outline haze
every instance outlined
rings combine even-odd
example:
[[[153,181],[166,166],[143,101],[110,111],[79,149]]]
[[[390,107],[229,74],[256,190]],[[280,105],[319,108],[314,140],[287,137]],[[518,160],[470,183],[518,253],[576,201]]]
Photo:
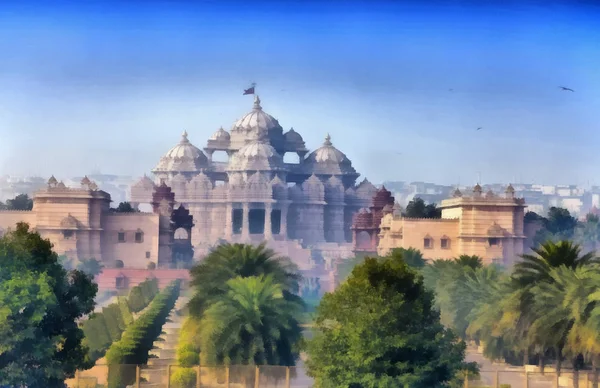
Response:
[[[432,181],[447,184],[475,182],[479,171],[484,182],[579,183],[589,181],[599,183],[597,168],[600,162],[597,144],[600,139],[600,71],[600,7],[579,2],[541,7],[529,5],[480,6],[475,3],[454,2],[455,6],[357,3],[310,3],[240,2],[188,4],[184,2],[99,2],[75,6],[65,2],[16,4],[3,0],[0,11],[0,174],[75,176],[97,171],[140,176],[154,167],[160,156],[179,141],[181,132],[187,129],[191,141],[200,148],[219,126],[229,129],[234,121],[252,108],[252,96],[242,96],[242,90],[255,81],[264,109],[279,120],[284,129],[294,128],[303,135],[310,150],[319,147],[328,131],[334,144],[352,159],[357,170],[372,181],[395,180]],[[559,90],[562,85],[575,89],[574,93]]]

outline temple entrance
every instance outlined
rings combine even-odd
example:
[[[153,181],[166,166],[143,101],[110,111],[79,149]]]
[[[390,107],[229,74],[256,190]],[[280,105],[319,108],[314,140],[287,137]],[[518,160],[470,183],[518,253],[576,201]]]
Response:
[[[241,234],[243,223],[243,210],[241,209],[233,209],[232,212],[232,230],[233,234]]]
[[[264,234],[265,220],[265,209],[250,209],[248,214],[249,218],[249,234]]]
[[[276,235],[280,234],[281,230],[281,210],[279,209],[273,209],[271,213],[271,223],[272,235]]]

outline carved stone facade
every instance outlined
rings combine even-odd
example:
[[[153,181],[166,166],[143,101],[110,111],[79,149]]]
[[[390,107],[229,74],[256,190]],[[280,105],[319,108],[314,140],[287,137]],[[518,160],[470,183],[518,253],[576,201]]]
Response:
[[[174,244],[178,227],[189,231],[193,225],[192,219],[182,206],[176,208],[174,195],[166,185],[157,186],[153,192],[154,213],[117,213],[110,210],[111,199],[109,194],[98,189],[97,185],[86,177],[82,179],[80,188],[69,188],[51,176],[48,182],[47,187],[35,193],[33,199],[34,205],[32,211],[0,211],[0,235],[13,228],[20,222],[26,222],[43,237],[51,240],[55,252],[77,260],[93,258],[101,260],[106,267],[113,266],[117,260],[123,261],[125,267],[145,269],[151,262],[160,268],[172,268],[178,261],[172,249],[177,245],[177,252],[184,252],[190,262],[191,242],[185,239]]]
[[[502,197],[490,191],[484,195],[480,186],[476,185],[471,196],[465,196],[458,190],[454,192],[454,197],[441,202],[442,219],[412,219],[390,214],[385,215],[381,221],[378,249],[379,254],[384,255],[394,248],[412,248],[419,249],[426,259],[448,259],[463,255],[478,255],[487,263],[494,262],[510,266],[524,251],[524,244],[526,237],[524,230],[525,201],[521,198],[515,198],[514,190],[510,184]]]
[[[256,95],[252,110],[234,123],[229,133],[221,128],[208,139],[204,152],[190,143],[187,132],[183,133],[181,141],[163,156],[153,171],[156,180],[144,177],[132,187],[132,204],[136,206],[151,202],[151,194],[155,186],[165,184],[171,187],[179,203],[189,209],[195,221],[191,239],[199,257],[209,247],[223,240],[231,242],[294,241],[306,248],[323,244],[349,246],[351,242],[351,228],[353,215],[361,208],[369,205],[376,188],[366,180],[356,184],[359,175],[346,155],[334,147],[328,134],[321,147],[309,153],[300,134],[293,129],[284,133],[279,121],[263,111],[260,100]],[[297,157],[298,163],[284,163],[284,156],[290,153]],[[224,154],[228,161],[216,161],[217,153]]]

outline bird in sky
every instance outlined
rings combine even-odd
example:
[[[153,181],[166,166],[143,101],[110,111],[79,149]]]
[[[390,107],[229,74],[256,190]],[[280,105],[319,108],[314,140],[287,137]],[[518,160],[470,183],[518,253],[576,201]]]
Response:
[[[478,127],[476,130],[478,131],[482,129],[482,127]]]
[[[451,92],[453,92],[455,90],[451,88],[451,89],[448,90]]]
[[[563,91],[569,91],[574,92],[574,90],[570,88],[563,86],[559,86],[559,88]]]

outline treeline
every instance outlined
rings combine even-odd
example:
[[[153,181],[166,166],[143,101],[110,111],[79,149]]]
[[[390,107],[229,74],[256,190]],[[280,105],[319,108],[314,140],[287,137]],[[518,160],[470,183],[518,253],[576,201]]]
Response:
[[[580,246],[570,241],[546,241],[530,255],[523,255],[521,260],[510,272],[494,265],[484,266],[479,258],[466,256],[453,260],[439,260],[422,268],[424,284],[435,292],[442,323],[456,332],[463,340],[472,341],[483,347],[484,356],[492,360],[500,360],[515,365],[538,364],[543,373],[545,365],[552,363],[559,374],[564,363],[569,363],[576,375],[582,368],[591,367],[594,373],[593,386],[597,388],[600,354],[600,263],[594,253],[583,254]],[[577,387],[577,376],[573,387]]]
[[[180,292],[180,281],[176,280],[164,289],[153,299],[148,308],[123,332],[122,337],[111,345],[106,354],[106,360],[109,365],[108,388],[118,388],[132,384],[135,380],[135,365],[146,364],[154,342],[161,335],[162,327],[166,322],[170,312],[174,307]]]
[[[155,297],[159,291],[157,279],[148,279],[131,289],[128,298],[118,298],[118,302],[103,308],[101,313],[94,313],[90,315],[89,319],[84,322],[82,328],[85,336],[84,343],[88,348],[88,359],[92,363],[103,356],[113,342],[118,341],[123,333],[134,320],[132,313],[136,313],[144,309]]]

